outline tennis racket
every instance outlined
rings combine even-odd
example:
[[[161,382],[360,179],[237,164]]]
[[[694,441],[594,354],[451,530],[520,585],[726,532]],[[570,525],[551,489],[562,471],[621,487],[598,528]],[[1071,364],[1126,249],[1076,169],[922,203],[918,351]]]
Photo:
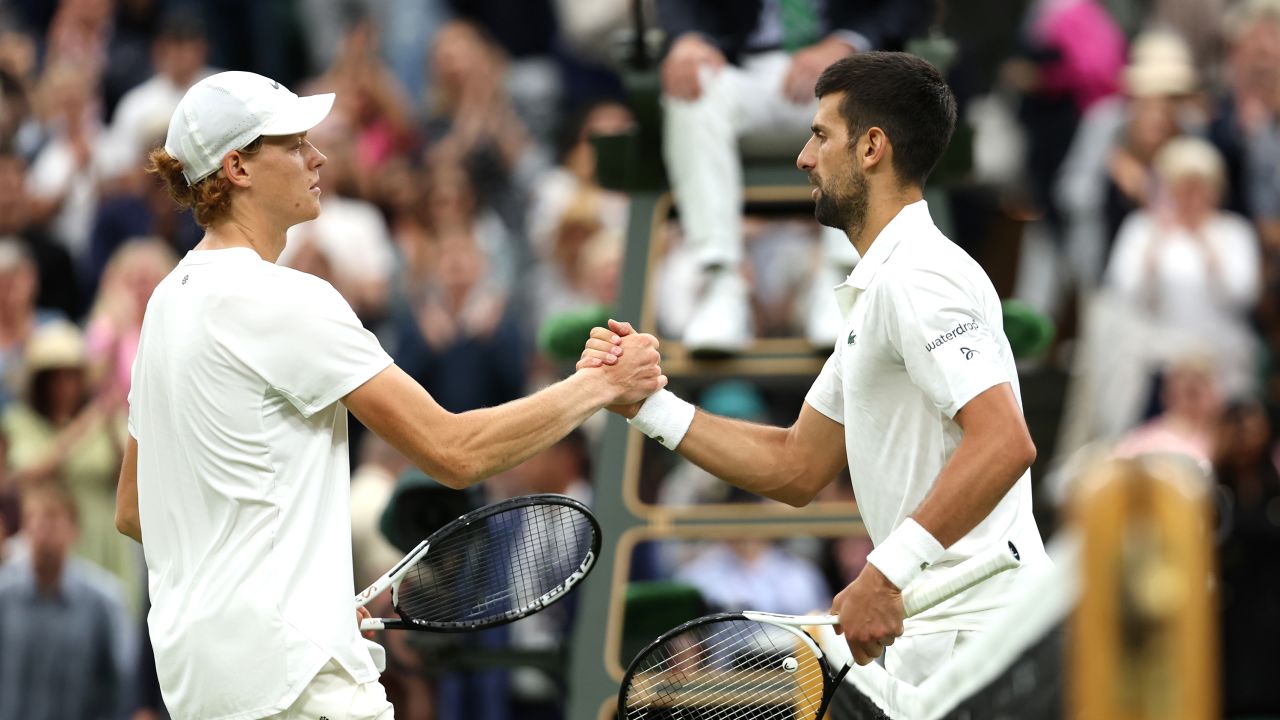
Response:
[[[597,521],[584,505],[563,495],[541,494],[514,498],[467,513],[434,532],[379,579],[355,597],[356,605],[363,606],[389,588],[397,618],[365,618],[360,625],[360,630],[409,629],[441,632],[471,631],[505,624],[533,614],[562,598],[590,572],[600,551],[601,534]]]
[[[619,720],[698,720],[786,718],[820,718],[854,660],[844,643],[826,643],[834,650],[827,655],[802,627],[819,625],[822,632],[835,638],[831,626],[838,623],[838,616],[795,616],[747,611],[709,615],[688,622],[662,635],[634,658],[622,682],[618,703]],[[964,561],[918,587],[910,587],[902,596],[907,617],[913,616],[998,573],[1020,565],[1017,549],[1010,542],[1007,548],[997,548]]]

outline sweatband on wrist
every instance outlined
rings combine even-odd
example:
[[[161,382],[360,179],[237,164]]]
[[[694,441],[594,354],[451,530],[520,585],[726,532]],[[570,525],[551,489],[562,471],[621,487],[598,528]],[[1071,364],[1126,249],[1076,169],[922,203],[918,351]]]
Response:
[[[674,451],[689,429],[697,407],[664,389],[646,399],[637,414],[627,422],[647,436],[656,440],[665,447]]]
[[[931,534],[912,518],[908,518],[881,543],[875,547],[867,557],[867,562],[872,564],[891,582],[900,590],[904,589],[930,565],[944,553],[945,549]]]

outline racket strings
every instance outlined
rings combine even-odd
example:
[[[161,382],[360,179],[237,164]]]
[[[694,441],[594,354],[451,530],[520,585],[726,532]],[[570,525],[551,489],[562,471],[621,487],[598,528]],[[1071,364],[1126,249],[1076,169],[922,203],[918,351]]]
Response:
[[[448,536],[434,540],[426,556],[416,564],[401,586],[399,595],[401,611],[421,619],[447,621],[468,618],[461,610],[469,607],[472,615],[485,615],[485,611],[510,599],[509,584],[496,582],[497,568],[511,562],[503,546],[511,535],[511,511],[480,519]]]
[[[404,616],[430,622],[482,622],[526,609],[557,586],[582,565],[593,544],[594,528],[589,518],[572,506],[553,504],[519,506],[481,518],[444,537],[434,539],[426,555],[411,568],[398,587],[398,608]]]
[[[485,610],[495,610],[506,601],[509,610],[525,607],[561,582],[580,565],[590,544],[591,527],[579,512],[561,506],[533,506],[525,508],[525,521],[532,523],[531,532],[523,534],[510,548],[510,558],[497,553],[476,562],[471,568],[471,577],[487,579],[490,590],[482,604],[472,608],[482,616],[488,615]],[[571,535],[558,526],[547,527],[545,520],[548,515],[571,515],[572,521],[581,523],[587,534],[571,546],[560,541]],[[512,521],[510,513],[493,516],[494,522],[489,529],[489,537],[510,538],[521,532],[520,524]],[[445,608],[446,612],[456,612],[468,605],[468,596],[464,594],[451,596],[452,602]]]
[[[727,720],[739,718],[813,717],[821,705],[825,677],[821,663],[808,647],[786,630],[738,617],[697,626],[666,641],[638,661],[625,698],[628,718],[656,719],[670,717]],[[787,669],[788,660],[795,660],[791,670]]]

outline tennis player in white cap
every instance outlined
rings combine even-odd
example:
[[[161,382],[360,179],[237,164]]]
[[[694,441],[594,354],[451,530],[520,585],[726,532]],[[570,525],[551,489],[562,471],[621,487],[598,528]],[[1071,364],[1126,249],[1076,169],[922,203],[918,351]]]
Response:
[[[146,310],[130,395],[129,440],[119,482],[116,527],[144,544],[152,606],[149,623],[164,700],[174,717],[205,720],[273,717],[347,719],[392,717],[373,659],[355,624],[350,532],[347,410],[440,482],[460,488],[516,464],[554,443],[602,406],[646,397],[664,386],[653,337],[640,337],[621,356],[512,403],[453,416],[391,361],[336,290],[320,279],[276,265],[288,227],[316,217],[320,210],[317,180],[325,159],[306,136],[330,111],[333,95],[298,97],[272,79],[245,72],[224,72],[193,85],[172,115],[165,146],[152,152],[152,169],[207,231],[201,243],[159,284]]]

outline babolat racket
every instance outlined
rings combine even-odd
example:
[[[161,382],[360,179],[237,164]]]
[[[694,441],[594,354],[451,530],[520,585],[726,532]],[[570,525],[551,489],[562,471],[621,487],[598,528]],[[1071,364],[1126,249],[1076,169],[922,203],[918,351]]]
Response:
[[[601,534],[597,520],[582,503],[562,495],[542,494],[514,498],[470,512],[434,532],[388,572],[354,598],[358,606],[364,605],[390,587],[397,618],[368,618],[361,621],[360,630],[407,629],[443,632],[471,631],[505,624],[533,614],[562,598],[590,572],[600,552]]]
[[[821,718],[853,661],[846,645],[842,657],[836,652],[827,655],[802,627],[838,625],[837,616],[796,616],[746,611],[710,615],[690,621],[660,636],[633,660],[622,683],[618,701],[619,720],[722,720],[758,720],[766,718]],[[1019,566],[1018,552],[1011,542],[1007,548],[997,548],[956,565],[923,585],[910,587],[902,596],[907,617],[913,616],[998,573]]]

